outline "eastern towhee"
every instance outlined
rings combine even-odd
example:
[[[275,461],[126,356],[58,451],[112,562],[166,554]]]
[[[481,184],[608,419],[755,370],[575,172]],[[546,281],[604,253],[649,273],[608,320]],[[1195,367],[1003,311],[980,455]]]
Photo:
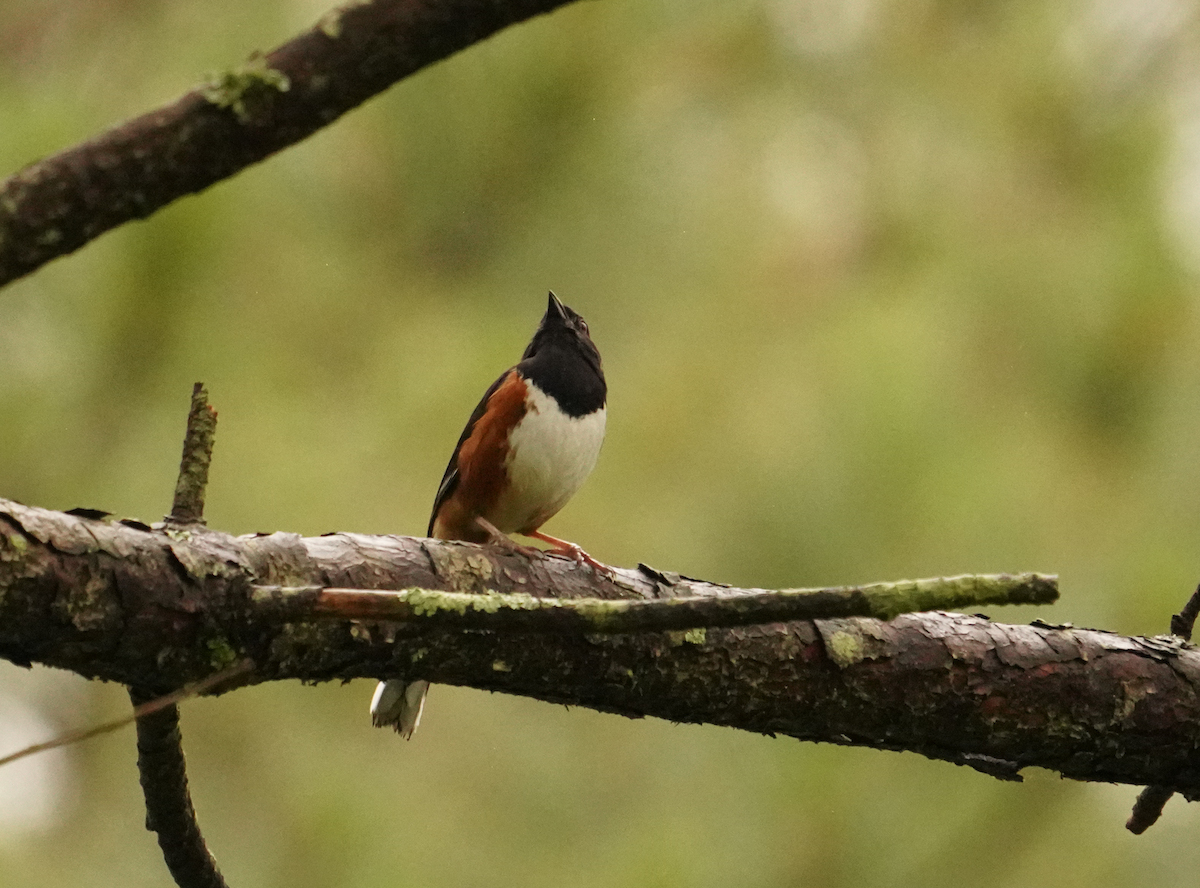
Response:
[[[550,292],[547,311],[519,363],[502,374],[485,393],[463,430],[437,492],[426,535],[439,539],[491,543],[531,554],[537,552],[514,543],[506,534],[515,532],[551,544],[549,551],[570,556],[597,569],[607,570],[576,545],[542,533],[538,529],[567,503],[593,469],[604,437],[607,391],[599,352],[590,338],[587,322]],[[391,680],[379,683],[370,707],[375,726],[391,725],[407,739],[419,724],[429,682]]]

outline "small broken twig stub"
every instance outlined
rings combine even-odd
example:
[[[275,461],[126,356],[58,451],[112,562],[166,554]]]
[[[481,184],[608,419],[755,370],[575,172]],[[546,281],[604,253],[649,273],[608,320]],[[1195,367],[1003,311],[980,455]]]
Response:
[[[1141,835],[1161,817],[1166,804],[1174,795],[1173,789],[1159,785],[1151,785],[1144,788],[1139,794],[1126,824],[1126,828],[1135,835]]]
[[[204,524],[203,514],[208,477],[214,443],[217,413],[208,403],[207,391],[200,381],[194,384],[182,452],[181,462],[171,510],[166,519],[168,523],[178,525]]]
[[[1200,585],[1198,587],[1180,612],[1172,616],[1170,623],[1171,633],[1187,641],[1191,640],[1194,627],[1197,618],[1200,614]]]

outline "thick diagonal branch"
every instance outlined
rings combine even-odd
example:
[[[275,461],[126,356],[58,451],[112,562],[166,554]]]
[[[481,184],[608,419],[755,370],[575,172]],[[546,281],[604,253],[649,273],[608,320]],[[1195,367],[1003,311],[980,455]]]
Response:
[[[564,5],[567,0],[360,0],[329,12],[311,29],[272,51],[193,89],[173,102],[117,126],[88,141],[25,167],[0,185],[0,286],[26,274],[52,259],[71,252],[113,227],[149,215],[183,195],[197,192],[301,140],[399,80],[510,25]]]
[[[185,538],[115,521],[37,510],[0,500],[0,655],[19,662],[34,660],[129,684],[154,680],[176,686],[247,655],[258,666],[254,679],[422,678],[640,716],[719,724],[812,740],[915,751],[1006,776],[1033,764],[1079,779],[1164,785],[1193,797],[1200,793],[1200,654],[1175,638],[1134,638],[1068,627],[1007,625],[944,612],[901,616],[889,622],[862,618],[787,622],[693,633],[661,632],[610,636],[422,629],[414,625],[344,621],[297,622],[255,595],[255,586],[313,586],[363,589],[418,588],[470,593],[523,593],[541,597],[654,600],[686,595],[738,596],[748,592],[645,569],[616,571],[610,579],[561,558],[534,559],[460,543],[350,534],[303,538],[289,533],[237,538],[200,528]]]

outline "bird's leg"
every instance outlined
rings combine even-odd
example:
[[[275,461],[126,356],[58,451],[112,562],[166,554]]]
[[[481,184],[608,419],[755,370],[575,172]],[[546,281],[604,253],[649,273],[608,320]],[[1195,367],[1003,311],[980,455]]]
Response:
[[[541,550],[519,544],[482,516],[476,516],[475,521],[477,525],[488,534],[490,544],[502,549],[521,554],[530,559],[534,559],[544,555]]]
[[[525,535],[549,544],[552,548],[548,551],[569,556],[579,563],[586,563],[596,571],[608,576],[613,575],[610,567],[596,560],[575,543],[559,539],[539,531],[532,531]]]

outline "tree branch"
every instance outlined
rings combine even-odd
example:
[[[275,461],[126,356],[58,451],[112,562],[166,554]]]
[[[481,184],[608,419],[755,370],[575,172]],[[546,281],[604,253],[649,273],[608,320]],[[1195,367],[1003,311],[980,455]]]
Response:
[[[69,253],[117,225],[145,217],[182,196],[197,192],[303,139],[402,78],[514,24],[566,4],[566,0],[371,0],[349,3],[326,14],[313,28],[271,51],[190,90],[175,101],[115,127],[86,142],[32,164],[0,183],[0,286],[33,271],[50,260]]]
[[[827,589],[791,589],[718,596],[674,597],[655,601],[545,598],[521,593],[463,593],[422,589],[392,591],[311,587],[254,587],[255,602],[269,606],[282,618],[291,620],[324,619],[408,622],[441,629],[610,634],[744,626],[800,619],[823,619],[852,616],[871,616],[886,620],[903,613],[992,604],[1048,604],[1058,599],[1057,578],[1036,574],[1009,575],[971,575]]]
[[[179,888],[228,888],[202,835],[189,792],[177,704],[172,703],[148,712],[160,694],[155,684],[130,684],[129,693],[137,715],[136,722],[139,777],[147,809],[146,828],[156,833],[167,867]],[[203,512],[208,475],[215,438],[216,412],[208,403],[206,390],[201,382],[194,384],[182,451],[180,467],[171,510],[164,523],[176,533],[204,525]]]
[[[517,592],[538,597],[661,600],[694,595],[733,597],[754,593],[651,570],[616,570],[611,579],[556,556],[534,559],[464,543],[351,534],[306,538],[284,533],[237,537],[198,527],[182,535],[119,520],[51,512],[0,500],[0,655],[25,664],[33,660],[126,684],[181,685],[248,656],[257,666],[251,681],[286,679],[421,678],[638,716],[725,725],[808,740],[908,750],[1008,777],[1033,764],[1077,779],[1164,786],[1200,797],[1200,653],[1174,637],[1134,638],[1064,626],[995,624],[981,617],[934,613],[900,616],[890,622],[861,618],[783,622],[751,627],[619,635],[460,631],[405,624],[291,620],[255,586],[315,586],[359,589],[420,588],[472,594]]]
[[[215,438],[217,412],[209,405],[207,392],[202,383],[198,382],[194,384],[187,423],[179,472],[171,510],[166,519],[168,523],[180,526],[204,523],[203,514],[208,475]]]
[[[1136,800],[1131,814],[1126,823],[1126,828],[1136,835],[1142,834],[1160,818],[1166,804],[1175,793],[1169,786],[1151,785],[1145,787]],[[1180,612],[1172,616],[1170,623],[1171,633],[1184,641],[1190,641],[1196,620],[1200,613],[1200,587],[1198,587]]]
[[[215,860],[208,850],[199,828],[189,791],[180,731],[178,705],[170,705],[156,712],[137,718],[138,771],[147,809],[146,828],[156,833],[167,866],[179,888],[228,888]],[[131,689],[130,693],[135,705],[149,702],[154,696]]]

